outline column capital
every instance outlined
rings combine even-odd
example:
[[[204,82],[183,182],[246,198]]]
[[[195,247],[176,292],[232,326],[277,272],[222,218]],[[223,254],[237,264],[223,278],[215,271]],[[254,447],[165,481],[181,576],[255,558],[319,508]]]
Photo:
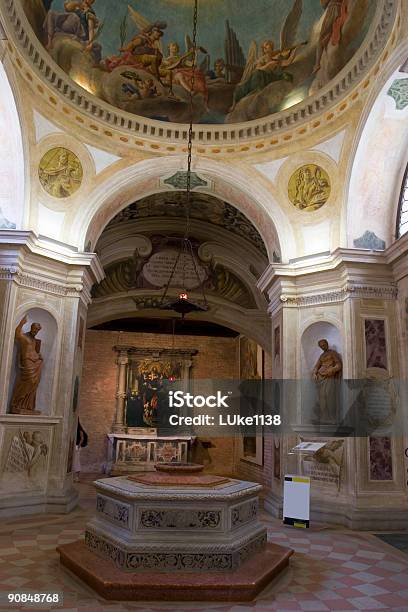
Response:
[[[103,269],[96,254],[78,252],[76,248],[54,240],[37,236],[33,231],[0,230],[0,279],[15,282],[18,286],[27,287],[36,291],[64,297],[77,297],[81,299],[88,305],[91,300],[91,290],[93,283],[101,281],[104,277]]]

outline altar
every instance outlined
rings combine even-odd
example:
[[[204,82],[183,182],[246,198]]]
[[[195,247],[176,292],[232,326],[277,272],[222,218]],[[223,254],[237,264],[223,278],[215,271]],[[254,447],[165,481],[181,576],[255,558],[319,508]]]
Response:
[[[155,430],[144,432],[143,430],[139,433],[114,433],[108,435],[109,441],[108,473],[112,475],[119,475],[142,471],[154,471],[154,465],[158,463],[188,462],[189,458],[189,452],[194,438],[190,436],[170,436],[163,437],[157,436]]]
[[[143,471],[152,471],[157,463],[189,462],[190,458],[190,450],[194,438],[188,435],[160,436],[160,420],[168,408],[168,390],[176,383],[178,388],[188,391],[190,387],[193,358],[198,352],[194,349],[141,348],[130,345],[114,346],[117,356],[116,363],[118,368],[117,377],[116,408],[111,433],[108,434],[109,444],[107,462],[107,472],[112,475],[119,475]]]

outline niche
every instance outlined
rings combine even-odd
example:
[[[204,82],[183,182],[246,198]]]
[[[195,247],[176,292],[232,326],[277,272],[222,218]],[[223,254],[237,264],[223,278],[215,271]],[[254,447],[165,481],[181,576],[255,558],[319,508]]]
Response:
[[[41,341],[40,352],[43,358],[43,365],[41,371],[41,377],[36,396],[36,410],[40,411],[42,415],[50,415],[52,407],[53,386],[57,353],[57,340],[58,329],[57,324],[53,316],[46,310],[39,308],[31,308],[25,315],[27,318],[27,322],[23,327],[23,333],[29,333],[32,323],[40,323],[41,329],[36,338]],[[10,406],[13,393],[19,369],[19,350],[17,342],[14,342],[12,365],[10,380],[8,400],[8,409],[10,412]],[[14,323],[14,330],[24,316],[23,315]]]
[[[314,419],[315,415],[314,411],[318,400],[316,385],[312,377],[312,372],[315,365],[322,352],[318,345],[319,340],[324,339],[328,340],[329,348],[334,350],[343,356],[341,334],[338,328],[334,325],[325,321],[320,321],[310,325],[304,332],[301,339],[301,374],[302,418],[303,422],[309,422]]]

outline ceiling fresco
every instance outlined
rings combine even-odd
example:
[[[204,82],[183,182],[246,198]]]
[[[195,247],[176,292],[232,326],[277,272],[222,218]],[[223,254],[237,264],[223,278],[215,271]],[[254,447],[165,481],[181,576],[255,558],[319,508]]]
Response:
[[[201,0],[199,4],[198,44],[195,50],[191,44],[193,0],[20,0],[27,17],[38,38],[58,65],[79,85],[102,100],[122,110],[155,120],[186,123],[189,119],[189,103],[194,63],[193,108],[195,122],[206,124],[238,123],[257,119],[291,107],[322,89],[339,73],[361,46],[373,21],[377,3],[369,0],[214,0]]]
[[[260,234],[245,216],[233,206],[207,194],[192,193],[191,200],[190,218],[200,220],[221,227],[250,242],[263,255],[267,257],[265,246]],[[108,225],[106,230],[124,222],[154,217],[179,218],[185,220],[185,192],[171,192],[169,193],[160,193],[148,196],[130,205],[115,216]]]

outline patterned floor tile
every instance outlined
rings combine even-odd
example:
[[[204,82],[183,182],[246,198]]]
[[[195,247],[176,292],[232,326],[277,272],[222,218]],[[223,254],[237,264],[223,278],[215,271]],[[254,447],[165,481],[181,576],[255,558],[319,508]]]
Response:
[[[0,590],[19,590],[23,589],[60,591],[64,593],[64,612],[74,611],[87,612],[108,610],[114,612],[133,610],[140,612],[165,612],[169,610],[180,612],[199,612],[211,610],[215,612],[301,612],[379,610],[408,611],[408,559],[405,553],[392,548],[373,535],[356,533],[343,529],[318,528],[300,531],[283,525],[268,515],[264,515],[270,541],[293,548],[295,552],[289,568],[251,604],[195,603],[168,603],[106,602],[78,579],[61,568],[55,548],[60,544],[72,542],[82,537],[85,524],[94,511],[94,491],[87,483],[78,486],[81,494],[80,506],[71,515],[46,517],[41,516],[4,522],[0,537]]]

